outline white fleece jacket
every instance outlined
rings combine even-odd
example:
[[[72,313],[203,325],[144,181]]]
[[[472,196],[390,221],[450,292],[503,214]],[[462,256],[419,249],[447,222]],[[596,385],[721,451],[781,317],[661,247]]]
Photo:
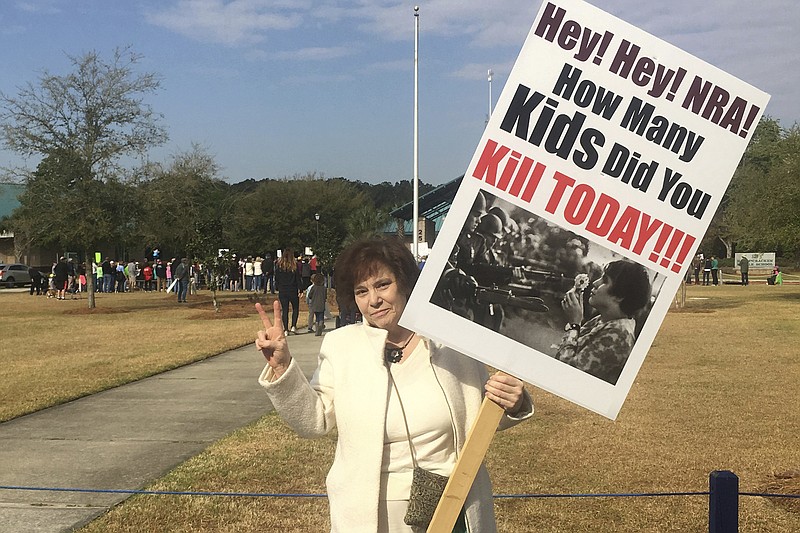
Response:
[[[318,366],[310,384],[294,359],[285,373],[275,382],[272,370],[268,365],[259,378],[278,414],[302,437],[311,438],[323,436],[337,426],[338,438],[334,460],[326,480],[331,518],[331,533],[373,533],[377,532],[379,487],[389,380],[383,354],[387,331],[363,324],[355,324],[326,333],[321,349]],[[453,416],[457,448],[461,449],[471,426],[477,416],[483,396],[483,387],[488,376],[485,365],[453,350],[427,340],[430,344],[432,365],[443,390]],[[472,533],[492,533],[496,531],[491,485],[487,471],[482,464],[465,503],[468,528]],[[526,392],[523,408],[515,418],[504,416],[499,429],[505,429],[532,415],[533,408],[531,400]]]

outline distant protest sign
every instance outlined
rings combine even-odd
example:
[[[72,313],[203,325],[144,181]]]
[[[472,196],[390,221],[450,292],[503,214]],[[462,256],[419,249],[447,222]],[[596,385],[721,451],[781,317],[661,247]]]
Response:
[[[400,323],[405,326],[611,419],[615,419],[768,101],[769,95],[645,32],[579,0],[544,1],[474,155]],[[623,317],[614,316],[608,309],[622,309]],[[575,305],[582,314],[574,321]]]

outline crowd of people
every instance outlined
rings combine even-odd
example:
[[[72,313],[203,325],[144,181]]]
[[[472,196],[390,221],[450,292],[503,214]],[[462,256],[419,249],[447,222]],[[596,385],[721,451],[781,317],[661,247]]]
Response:
[[[715,286],[719,285],[720,280],[719,271],[719,259],[712,255],[706,257],[701,253],[695,256],[692,261],[691,267],[687,272],[685,280],[688,284],[700,285],[702,276],[702,286],[708,286],[712,285]]]
[[[190,264],[187,258],[173,258],[168,261],[159,259],[125,262],[107,258],[100,262],[92,261],[91,266],[91,275],[94,281],[95,293],[123,293],[138,290],[149,292],[176,292],[181,303],[186,301],[185,295],[191,290],[199,289],[202,267],[197,263]],[[78,263],[72,258],[62,257],[52,265],[49,275],[45,275],[37,269],[31,268],[29,272],[31,279],[30,294],[43,295],[63,300],[69,296],[76,298],[87,289],[87,274],[89,270],[85,262]]]
[[[321,270],[316,255],[306,255],[296,256],[292,249],[283,249],[280,258],[273,258],[271,254],[267,254],[263,257],[259,256],[249,256],[239,257],[233,254],[223,278],[221,285],[222,290],[257,292],[274,294],[278,292],[278,279],[277,272],[278,264],[283,260],[284,270],[293,265],[299,278],[298,287],[299,292],[305,291],[311,284],[311,277]]]
[[[49,275],[35,268],[28,269],[31,277],[30,295],[44,295],[61,300],[69,298],[77,298],[87,290],[87,271],[93,276],[95,293],[124,293],[139,290],[147,292],[175,292],[179,302],[186,302],[186,294],[193,294],[199,289],[208,287],[208,280],[213,278],[205,266],[198,262],[191,262],[186,258],[162,259],[157,253],[150,259],[122,261],[107,257],[101,261],[93,261],[89,268],[85,262],[78,263],[74,258],[61,257],[52,264]],[[273,259],[271,254],[238,257],[234,253],[218,286],[219,290],[278,293],[275,272],[279,259]],[[295,257],[291,250],[285,250],[284,255],[294,265],[298,278],[298,294],[302,293],[312,286],[312,278],[318,271],[318,260],[315,255]]]
[[[708,286],[718,286],[721,282],[721,271],[718,258],[712,255],[706,257],[701,252],[693,258],[691,265],[686,274],[685,281],[688,284]],[[735,265],[738,266],[740,278],[739,284],[747,287],[750,283],[750,260],[743,253]],[[767,283],[771,285],[776,284],[782,284],[782,276],[780,269],[777,265],[773,265],[772,270],[772,275],[767,277]],[[731,283],[731,281],[725,281],[725,283]]]

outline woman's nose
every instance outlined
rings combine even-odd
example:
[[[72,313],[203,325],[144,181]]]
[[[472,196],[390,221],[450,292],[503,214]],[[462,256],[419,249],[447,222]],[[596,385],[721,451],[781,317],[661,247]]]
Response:
[[[373,289],[369,291],[369,304],[374,307],[380,306],[381,300],[377,290]]]

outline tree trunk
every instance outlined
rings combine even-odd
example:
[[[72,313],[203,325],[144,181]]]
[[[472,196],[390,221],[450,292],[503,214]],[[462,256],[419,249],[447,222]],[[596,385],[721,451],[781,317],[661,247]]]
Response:
[[[733,256],[732,252],[733,244],[731,240],[727,240],[720,236],[718,236],[719,240],[725,245],[726,251],[726,256],[724,257],[729,258]]]
[[[86,287],[88,307],[90,309],[95,309],[95,281],[96,277],[94,273],[92,272],[91,261],[88,261],[86,269]]]
[[[219,277],[217,273],[212,271],[209,275],[209,288],[211,292],[212,296],[212,300],[214,312],[219,314],[221,306],[217,299],[217,289],[219,285]]]

